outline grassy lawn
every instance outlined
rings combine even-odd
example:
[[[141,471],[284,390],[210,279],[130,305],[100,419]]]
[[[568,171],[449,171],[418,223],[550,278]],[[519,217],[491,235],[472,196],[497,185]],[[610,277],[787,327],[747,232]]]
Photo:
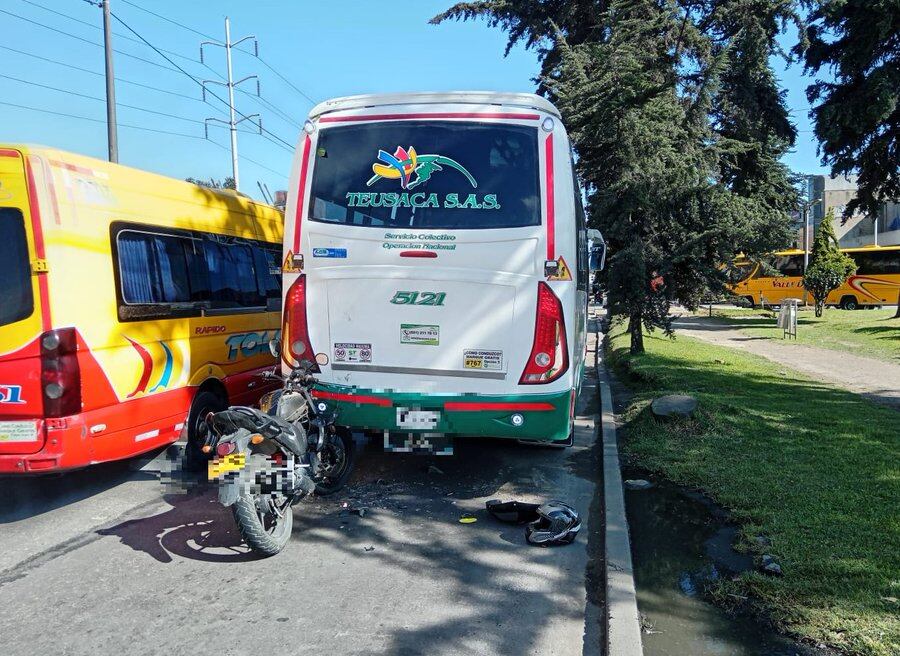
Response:
[[[767,359],[681,336],[673,341],[659,334],[645,337],[646,354],[629,356],[627,335],[615,326],[610,335],[610,356],[617,373],[635,392],[626,416],[624,452],[628,461],[684,485],[701,489],[730,511],[743,528],[740,548],[761,554],[750,540],[760,534],[772,540],[765,552],[774,555],[785,571],[782,579],[748,571],[735,582],[726,582],[715,592],[724,604],[735,598],[726,593],[747,596],[785,631],[856,654],[884,656],[900,652],[900,414],[844,391],[819,384],[798,374],[779,375]],[[649,413],[649,401],[664,393],[689,393],[700,400],[697,417],[668,423],[657,422]]]
[[[798,343],[857,354],[900,364],[900,319],[891,319],[896,311],[892,308],[881,310],[866,310],[848,311],[837,309],[826,309],[822,318],[816,318],[813,311],[801,309],[798,318]],[[782,341],[783,332],[777,328],[773,313],[764,310],[736,309],[714,309],[713,316],[724,323],[733,326],[754,337],[769,337]],[[708,311],[701,308],[697,316],[708,316]]]

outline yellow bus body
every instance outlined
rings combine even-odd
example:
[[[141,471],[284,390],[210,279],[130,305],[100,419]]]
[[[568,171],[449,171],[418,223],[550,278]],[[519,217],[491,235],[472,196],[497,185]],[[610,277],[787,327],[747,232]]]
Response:
[[[0,312],[0,473],[23,473],[64,469],[132,456],[172,442],[196,428],[186,420],[206,408],[196,408],[195,398],[213,405],[253,403],[265,389],[257,373],[275,364],[266,343],[278,334],[280,319],[280,254],[283,231],[283,213],[228,191],[218,191],[130,168],[44,147],[0,144],[0,250],[6,308]]]
[[[843,285],[830,293],[826,300],[826,305],[853,308],[896,303],[900,289],[900,246],[870,247],[841,249],[857,261],[858,269]],[[773,253],[777,268],[785,273],[780,276],[763,275],[760,265],[739,257],[734,264],[743,271],[743,279],[729,286],[731,293],[747,300],[752,305],[779,305],[784,299],[797,298],[811,304],[814,300],[807,294],[802,282],[803,260],[804,250],[787,250]]]

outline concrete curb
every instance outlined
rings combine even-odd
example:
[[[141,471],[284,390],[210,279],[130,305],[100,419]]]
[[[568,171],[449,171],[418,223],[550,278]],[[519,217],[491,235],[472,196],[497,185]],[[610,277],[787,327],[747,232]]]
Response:
[[[611,392],[607,372],[601,356],[602,344],[597,345],[597,370],[601,400],[601,422],[603,449],[603,469],[605,516],[606,606],[607,612],[607,655],[612,656],[642,656],[641,628],[634,581],[630,543],[619,459]]]

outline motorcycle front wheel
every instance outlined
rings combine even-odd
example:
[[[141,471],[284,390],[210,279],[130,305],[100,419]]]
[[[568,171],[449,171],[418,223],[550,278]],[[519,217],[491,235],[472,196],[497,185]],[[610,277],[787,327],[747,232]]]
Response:
[[[243,495],[232,505],[232,511],[240,533],[243,539],[254,552],[265,557],[276,555],[284,548],[291,536],[293,521],[292,506],[283,500],[259,503],[259,497],[252,495]]]
[[[326,496],[336,493],[344,487],[352,472],[355,459],[355,447],[351,433],[347,428],[339,427],[335,434],[330,436],[319,453],[320,463],[319,475],[315,479],[317,496]]]

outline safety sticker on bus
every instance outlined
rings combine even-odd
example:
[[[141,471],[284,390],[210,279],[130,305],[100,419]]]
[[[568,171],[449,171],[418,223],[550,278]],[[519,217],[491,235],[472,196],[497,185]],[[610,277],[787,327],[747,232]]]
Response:
[[[368,343],[335,343],[334,348],[334,362],[346,362],[350,363],[361,362],[363,363],[372,361],[372,346]]]
[[[9,422],[0,422],[0,443],[27,442],[32,442],[40,440],[36,421],[11,421]]]
[[[503,352],[498,350],[464,350],[464,368],[469,369],[494,370],[502,370]]]

